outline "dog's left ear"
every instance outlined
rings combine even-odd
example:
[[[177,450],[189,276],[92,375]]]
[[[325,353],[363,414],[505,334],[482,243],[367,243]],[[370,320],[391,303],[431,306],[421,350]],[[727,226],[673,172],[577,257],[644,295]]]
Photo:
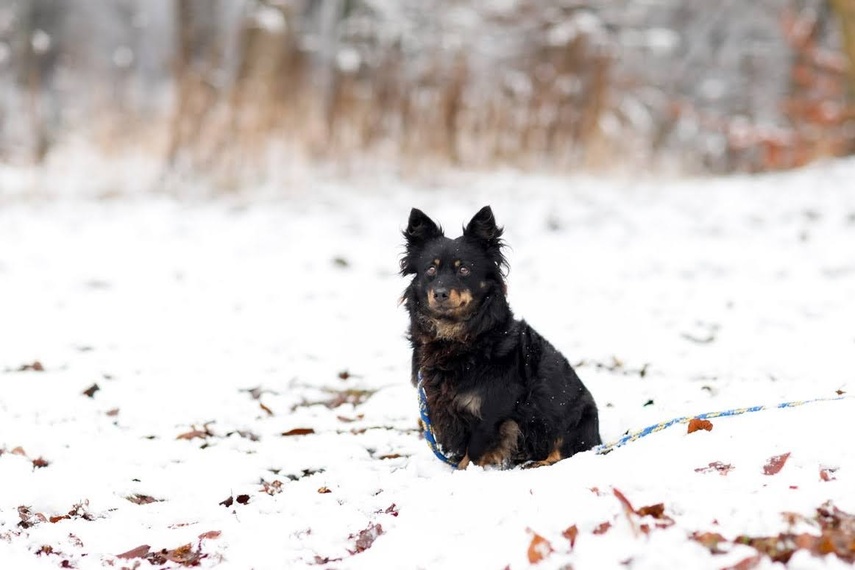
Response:
[[[501,251],[503,244],[501,237],[503,233],[503,228],[497,226],[491,207],[488,205],[479,210],[464,229],[463,234],[465,237],[477,240],[483,244],[497,265],[501,267],[507,267],[507,263]]]
[[[491,242],[499,239],[503,232],[502,228],[497,227],[496,222],[491,207],[488,205],[479,210],[464,229],[463,234],[464,236],[488,242]]]

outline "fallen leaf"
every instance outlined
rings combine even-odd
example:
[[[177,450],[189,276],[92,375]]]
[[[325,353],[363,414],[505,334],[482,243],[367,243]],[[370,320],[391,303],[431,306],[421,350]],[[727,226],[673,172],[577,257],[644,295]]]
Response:
[[[393,504],[383,511],[385,514],[389,514],[395,517],[397,517],[399,513],[397,509],[396,504],[393,503]]]
[[[45,369],[40,361],[36,360],[31,363],[20,366],[17,370],[19,372],[30,371],[43,372]]]
[[[723,554],[727,551],[721,549],[719,546],[722,542],[726,543],[727,541],[723,536],[716,532],[693,532],[690,538],[704,547],[712,554]]]
[[[203,439],[213,435],[206,426],[203,430],[195,428],[188,432],[178,435],[175,439],[184,440],[190,440],[198,438]]]
[[[315,433],[314,429],[310,428],[296,428],[291,430],[284,432],[280,435],[285,436],[299,436],[313,434]]]
[[[259,401],[259,407],[266,413],[270,416],[274,416],[274,412],[267,406],[263,403]]]
[[[82,394],[88,396],[86,397],[94,398],[95,393],[100,390],[100,388],[97,383],[94,383],[93,385],[83,391]]]
[[[611,527],[611,522],[605,521],[596,527],[592,532],[597,535],[601,535],[606,533]]]
[[[221,535],[221,531],[214,530],[212,531],[208,531],[199,535],[198,538],[201,539],[216,539],[220,537]]]
[[[219,505],[221,505],[227,507],[227,508],[232,506],[234,502],[233,496],[229,496],[228,498],[220,502]]]
[[[283,483],[279,479],[269,482],[262,480],[262,491],[267,494],[271,496],[282,492]]]
[[[826,482],[836,480],[837,478],[835,475],[837,468],[820,468],[820,480]]]
[[[119,408],[115,408],[108,410],[106,413],[107,416],[112,417],[118,416],[119,412]]]
[[[725,464],[719,461],[709,463],[707,467],[696,468],[694,472],[702,473],[717,472],[724,477],[726,475],[735,468],[730,464]]]
[[[247,504],[250,500],[250,496],[246,494],[240,494],[242,495],[238,495],[235,499],[236,502],[243,505]]]
[[[622,492],[617,489],[618,488],[613,488],[613,493],[622,505],[625,511],[634,514],[635,510],[629,501]]]
[[[133,494],[125,497],[127,500],[135,504],[140,505],[148,504],[156,502],[160,502],[161,500],[148,495],[140,494]]]
[[[711,431],[713,428],[713,424],[709,421],[704,419],[692,418],[688,424],[688,428],[687,433],[691,434],[692,433],[700,430]]]
[[[533,536],[527,551],[528,560],[530,564],[534,564],[538,563],[550,555],[554,551],[549,541],[531,530]]]
[[[769,458],[763,468],[764,475],[774,475],[780,472],[790,455],[790,451],[786,453]]]
[[[48,461],[41,457],[32,460],[33,467],[37,469],[46,467],[50,464],[49,463]]]
[[[575,546],[576,539],[578,535],[578,527],[574,524],[569,527],[562,532],[562,536],[568,539],[570,543],[571,551]]]
[[[355,535],[349,535],[351,539],[356,539],[355,544],[355,550],[353,554],[359,553],[364,551],[371,547],[376,538],[383,534],[383,530],[380,524],[369,523],[368,527]]]
[[[332,492],[328,487],[324,486],[322,486],[316,491],[320,494],[328,494]]]
[[[736,564],[722,569],[723,570],[750,570],[757,567],[762,560],[762,555],[759,554],[746,558],[740,561]]]
[[[118,558],[123,559],[144,558],[149,553],[150,549],[150,545],[141,545],[137,547],[116,556]]]

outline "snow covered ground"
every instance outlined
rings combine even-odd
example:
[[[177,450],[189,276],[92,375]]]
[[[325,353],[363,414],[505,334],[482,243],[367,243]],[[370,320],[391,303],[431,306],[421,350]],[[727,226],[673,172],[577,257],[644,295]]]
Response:
[[[181,568],[486,568],[774,568],[786,559],[790,568],[843,568],[853,556],[855,497],[855,301],[855,161],[824,164],[786,175],[661,183],[542,178],[505,173],[456,176],[423,189],[390,182],[291,188],[282,199],[256,193],[198,203],[151,197],[29,199],[0,191],[0,568]],[[584,453],[547,468],[501,472],[473,467],[457,473],[435,459],[418,433],[403,310],[396,303],[405,283],[396,273],[403,226],[411,206],[421,207],[454,235],[478,208],[490,202],[510,244],[510,305],[566,354],[598,401],[605,441],[673,417],[818,397],[827,401],[712,420],[712,431],[673,426],[603,455]]]

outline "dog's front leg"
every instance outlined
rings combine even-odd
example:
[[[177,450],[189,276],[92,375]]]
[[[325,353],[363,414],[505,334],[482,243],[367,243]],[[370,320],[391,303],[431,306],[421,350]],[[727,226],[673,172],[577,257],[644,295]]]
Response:
[[[480,466],[493,465],[503,468],[509,466],[518,447],[520,432],[519,425],[513,420],[508,419],[496,421],[481,421],[473,432],[468,444],[467,453],[457,467],[463,470],[470,461]]]

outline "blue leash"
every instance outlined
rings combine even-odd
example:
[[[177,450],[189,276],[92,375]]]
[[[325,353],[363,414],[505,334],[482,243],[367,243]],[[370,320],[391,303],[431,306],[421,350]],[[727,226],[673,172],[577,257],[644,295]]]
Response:
[[[434,435],[429,413],[426,394],[423,385],[421,372],[419,370],[418,379],[418,385],[419,407],[420,418],[423,425],[423,432],[425,440],[430,448],[438,459],[456,469],[458,464],[443,453]]]
[[[790,408],[812,403],[842,400],[852,396],[839,396],[828,398],[818,398],[807,400],[785,402],[773,405],[738,408],[728,410],[704,413],[699,415],[674,418],[668,421],[657,423],[640,430],[628,433],[612,443],[599,445],[593,449],[598,454],[607,454],[613,450],[646,436],[663,430],[676,424],[686,424],[694,419],[701,420],[740,415],[747,413],[775,409]]]
[[[695,419],[700,420],[740,415],[747,413],[773,409],[790,408],[812,403],[842,400],[852,397],[842,395],[837,397],[785,402],[773,405],[738,408],[728,410],[704,413],[699,415],[679,417],[652,425],[640,430],[628,433],[612,443],[600,445],[594,448],[595,454],[606,454],[620,447],[649,435],[666,429],[676,424],[686,424]],[[458,464],[443,453],[434,435],[429,413],[426,394],[423,385],[421,372],[419,371],[417,384],[419,401],[419,411],[425,440],[436,457],[448,465],[456,469]]]

